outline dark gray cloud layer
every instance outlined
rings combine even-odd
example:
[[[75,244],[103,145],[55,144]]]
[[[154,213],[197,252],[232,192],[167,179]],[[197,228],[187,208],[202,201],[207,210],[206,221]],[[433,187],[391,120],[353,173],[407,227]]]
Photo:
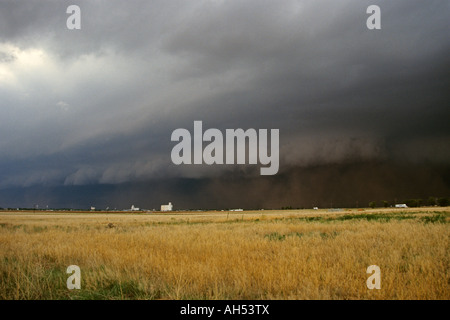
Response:
[[[302,188],[306,180],[327,176],[338,187],[344,173],[355,178],[365,176],[359,164],[382,163],[394,177],[401,167],[424,172],[411,188],[411,195],[431,180],[435,193],[448,193],[450,188],[446,169],[450,164],[449,89],[450,85],[450,41],[448,36],[450,5],[445,1],[402,0],[396,1],[267,0],[263,1],[133,1],[0,1],[0,187],[4,192],[38,188],[103,188],[107,185],[150,184],[156,203],[166,197],[180,198],[191,187],[182,183],[186,178],[208,186],[210,202],[202,202],[189,192],[191,201],[180,200],[186,208],[198,204],[227,206],[220,199],[238,203],[247,197],[226,191],[229,175],[238,175],[239,184],[258,190],[257,186],[276,187],[293,200],[297,196],[284,190]],[[221,166],[174,166],[170,161],[171,132],[178,128],[193,129],[193,120],[202,120],[206,128],[280,128],[280,174],[276,177],[258,177],[258,170]],[[375,3],[381,7],[381,30],[371,31],[366,28],[366,7]],[[81,30],[70,31],[66,27],[66,8],[71,3],[81,7]],[[117,188],[129,198],[136,195],[150,207],[153,202],[137,187]],[[266,191],[267,205],[275,204],[280,194]],[[64,206],[63,196],[51,189],[52,201]],[[304,198],[325,197],[316,187]],[[254,205],[262,205],[261,199],[247,196]],[[43,201],[43,191],[28,201]],[[382,188],[391,183],[378,179],[375,184]],[[104,197],[115,196],[110,188]]]

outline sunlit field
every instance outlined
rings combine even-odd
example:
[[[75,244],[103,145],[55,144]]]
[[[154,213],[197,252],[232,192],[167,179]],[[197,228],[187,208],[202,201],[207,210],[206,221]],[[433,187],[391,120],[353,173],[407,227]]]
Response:
[[[449,266],[450,208],[428,208],[402,209],[344,210],[340,211],[316,210],[247,211],[239,212],[134,213],[0,212],[0,299],[432,299],[450,299]],[[81,289],[68,290],[66,268],[71,265],[78,265],[81,271]],[[370,265],[380,266],[381,289],[368,289],[366,282],[370,274],[365,272]]]

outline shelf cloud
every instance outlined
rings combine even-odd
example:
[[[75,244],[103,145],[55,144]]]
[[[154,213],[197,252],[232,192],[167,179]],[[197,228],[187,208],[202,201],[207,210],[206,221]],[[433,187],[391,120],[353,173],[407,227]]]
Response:
[[[76,1],[81,11],[81,30],[69,30],[66,25],[68,4],[60,1],[41,1],[24,4],[17,1],[1,1],[0,10],[0,207],[44,205],[65,207],[98,205],[128,207],[133,203],[139,207],[156,208],[170,199],[176,208],[222,208],[233,205],[246,207],[311,206],[311,198],[325,205],[353,205],[358,201],[450,195],[450,117],[449,100],[450,74],[449,3],[437,0],[365,1],[300,0],[190,1],[113,1]],[[170,156],[172,148],[171,133],[178,128],[192,129],[198,119],[205,128],[230,129],[280,129],[279,171],[275,177],[259,177],[259,168],[249,165],[173,165]],[[374,4],[381,8],[381,30],[368,30],[366,8]]]

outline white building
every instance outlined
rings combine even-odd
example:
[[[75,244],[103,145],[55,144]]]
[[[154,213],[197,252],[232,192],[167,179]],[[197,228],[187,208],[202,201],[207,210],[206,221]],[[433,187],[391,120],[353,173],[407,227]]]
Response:
[[[395,207],[398,208],[407,208],[407,205],[405,204],[396,204]]]
[[[168,205],[161,205],[161,211],[171,211],[173,210],[173,206],[171,202],[169,202]]]
[[[131,207],[131,211],[139,211],[139,208],[134,206],[133,204]]]

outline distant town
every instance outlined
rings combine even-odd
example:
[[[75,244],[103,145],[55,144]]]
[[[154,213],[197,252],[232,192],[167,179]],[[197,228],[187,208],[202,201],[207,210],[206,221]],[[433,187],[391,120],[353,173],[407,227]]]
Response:
[[[241,208],[211,209],[203,209],[199,208],[195,209],[189,208],[175,208],[171,201],[166,204],[161,204],[159,208],[154,208],[150,209],[137,207],[133,204],[128,208],[115,208],[109,207],[101,208],[94,206],[87,208],[52,208],[48,206],[42,207],[38,205],[31,207],[0,208],[3,211],[63,211],[86,212],[119,212],[146,213],[153,212],[192,211],[245,211]],[[381,201],[377,202],[373,201],[369,202],[367,206],[356,206],[351,208],[368,208],[372,209],[379,208],[404,208],[427,207],[446,207],[450,205],[450,198],[442,197],[430,197],[426,200],[420,199],[409,199],[399,203],[390,203],[387,201]],[[318,206],[308,207],[300,207],[284,206],[280,208],[247,208],[246,211],[267,210],[297,210],[308,209],[319,210]],[[342,210],[342,208],[331,207],[322,207],[319,209],[337,210]]]

